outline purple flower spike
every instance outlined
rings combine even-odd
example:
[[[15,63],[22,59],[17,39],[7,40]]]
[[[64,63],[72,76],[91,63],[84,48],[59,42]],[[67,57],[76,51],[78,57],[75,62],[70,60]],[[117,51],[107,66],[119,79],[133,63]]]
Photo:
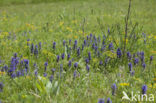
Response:
[[[101,97],[98,101],[98,103],[105,103],[104,99],[102,98]]]
[[[91,59],[91,54],[92,53],[88,52],[88,57],[90,61]]]
[[[75,69],[76,68],[78,67],[78,63],[76,62],[74,65]]]
[[[0,82],[0,92],[4,91],[3,90],[4,85],[2,84],[4,83]]]
[[[111,99],[109,97],[107,100],[107,103],[112,103]]]
[[[115,83],[114,83],[111,88],[112,88],[112,95],[116,95],[115,94],[117,87]]]
[[[147,85],[143,85],[142,88],[142,94],[146,94],[147,90]]]

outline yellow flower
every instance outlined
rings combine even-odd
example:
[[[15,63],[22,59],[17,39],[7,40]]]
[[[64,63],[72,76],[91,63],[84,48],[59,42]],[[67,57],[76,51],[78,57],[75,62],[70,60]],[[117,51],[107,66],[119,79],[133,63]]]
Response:
[[[79,30],[78,33],[83,34],[83,31],[81,30]]]
[[[0,39],[3,39],[4,37],[4,35],[0,35]]]
[[[126,40],[126,45],[128,43],[128,39],[124,40],[126,39],[123,39],[124,43]]]
[[[2,32],[2,35],[7,36],[10,34],[7,32]]]
[[[79,36],[74,36],[75,39],[79,38],[77,37]]]
[[[23,59],[28,59],[28,57],[23,57]]]
[[[22,95],[22,98],[26,98],[26,95]]]
[[[93,62],[97,63],[99,61],[97,60],[99,59],[95,58],[94,57]]]
[[[105,54],[112,58],[115,58],[116,57],[116,53],[114,53],[110,51],[106,51],[105,53],[107,53]]]
[[[151,88],[155,88],[154,89],[156,88],[156,83],[152,84],[154,85],[151,84],[147,85]]]
[[[109,41],[112,41],[112,38],[110,36]]]
[[[120,86],[129,86],[131,84],[127,83],[120,83]]]
[[[63,22],[61,22],[60,21],[59,26],[61,26],[65,23]]]
[[[75,20],[72,21],[73,24],[77,24],[77,21]]]
[[[72,29],[70,27],[66,27],[67,30],[71,32],[72,32]]]
[[[1,72],[0,70],[0,75],[4,75],[5,73],[6,72]]]
[[[29,48],[27,47],[29,46],[24,46],[25,49]]]
[[[156,39],[156,36],[154,36],[154,39]]]
[[[49,52],[46,50],[41,51],[44,53],[42,54],[47,54]]]
[[[51,57],[49,56],[54,56],[54,54],[50,52],[48,52],[48,56]]]
[[[156,51],[150,51],[155,54],[156,54]]]
[[[27,79],[31,79],[31,77],[30,76],[26,76]]]

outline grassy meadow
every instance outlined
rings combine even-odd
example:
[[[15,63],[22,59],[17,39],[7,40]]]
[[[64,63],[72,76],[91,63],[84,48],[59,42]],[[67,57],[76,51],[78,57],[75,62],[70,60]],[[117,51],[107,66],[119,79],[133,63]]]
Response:
[[[132,0],[130,15],[128,23],[127,37],[125,39],[125,17],[127,16],[129,1],[127,0],[0,0],[0,103],[79,103],[105,103],[112,103],[138,103],[156,103],[156,31],[156,0]],[[154,95],[154,101],[145,100],[141,101],[137,97],[135,102],[124,99],[122,100],[124,90],[131,99],[132,97],[131,92],[133,91],[136,95],[147,94],[148,98],[150,94]],[[107,98],[111,98],[110,102]]]

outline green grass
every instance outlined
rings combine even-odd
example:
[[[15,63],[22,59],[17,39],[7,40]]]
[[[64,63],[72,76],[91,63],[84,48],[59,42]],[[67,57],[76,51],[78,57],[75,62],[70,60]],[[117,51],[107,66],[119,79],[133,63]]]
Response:
[[[87,0],[81,1],[75,0],[67,1],[63,0],[59,1],[55,0],[52,1],[48,0],[43,1],[41,0],[2,0],[0,3],[1,7],[0,8],[0,60],[3,60],[0,64],[0,70],[6,64],[10,67],[10,60],[14,53],[18,53],[20,60],[25,59],[30,59],[30,72],[27,76],[23,76],[18,78],[12,79],[5,73],[4,75],[0,72],[0,80],[4,85],[3,92],[0,92],[0,100],[5,103],[32,103],[30,102],[41,103],[97,103],[98,98],[105,98],[105,101],[109,96],[113,103],[128,103],[128,101],[122,101],[121,99],[123,95],[121,91],[125,91],[129,96],[132,91],[136,92],[141,90],[142,85],[146,84],[148,87],[147,93],[156,95],[156,87],[150,87],[150,85],[155,83],[154,78],[156,78],[156,72],[155,70],[156,66],[155,57],[152,64],[149,64],[149,58],[151,55],[156,56],[156,49],[155,45],[156,41],[156,15],[155,11],[156,9],[155,0],[146,1],[148,0],[132,0],[132,4],[128,35],[132,31],[132,27],[137,23],[138,23],[135,33],[139,39],[130,49],[130,43],[135,41],[129,39],[127,45],[128,49],[131,53],[135,53],[138,51],[145,51],[145,61],[147,65],[146,69],[143,72],[141,66],[134,67],[135,72],[135,76],[130,76],[128,69],[128,60],[124,58],[120,60],[116,59],[112,59],[111,63],[107,68],[98,66],[100,60],[104,61],[106,56],[112,53],[107,51],[108,52],[103,53],[101,58],[92,55],[93,60],[91,61],[89,74],[87,73],[84,61],[89,50],[93,55],[94,51],[90,48],[86,48],[80,58],[76,57],[76,53],[73,53],[71,58],[74,58],[73,64],[78,61],[79,65],[79,70],[80,74],[77,78],[73,79],[74,66],[72,66],[70,71],[67,65],[68,61],[66,60],[56,63],[56,56],[66,52],[66,50],[62,45],[64,39],[68,42],[70,38],[73,44],[77,38],[79,47],[82,42],[82,39],[91,33],[102,38],[102,34],[108,35],[107,31],[110,27],[111,35],[107,39],[106,43],[107,45],[113,40],[119,43],[117,47],[115,44],[115,53],[117,48],[122,46],[123,43],[120,37],[124,37],[124,32],[125,24],[124,19],[127,13],[128,4],[128,0]],[[30,44],[34,43],[35,45],[42,41],[42,49],[39,53],[39,57],[37,58],[30,54],[30,47],[27,46],[27,39],[30,39]],[[60,64],[63,64],[65,70],[62,78],[59,78],[55,72],[53,83],[49,83],[49,77],[51,74],[51,68],[56,68],[58,73]],[[36,62],[39,69],[40,80],[34,76],[34,69],[33,64]],[[117,84],[116,96],[112,96],[111,91],[111,86],[114,82]],[[44,68],[44,63],[48,60],[48,66],[47,71],[48,77],[44,78],[43,76]],[[52,46],[55,40],[57,49],[54,53]],[[143,31],[146,35],[146,44],[144,44],[144,38],[142,35]],[[120,86],[120,83],[129,83],[129,86]],[[116,27],[119,26],[120,30]]]

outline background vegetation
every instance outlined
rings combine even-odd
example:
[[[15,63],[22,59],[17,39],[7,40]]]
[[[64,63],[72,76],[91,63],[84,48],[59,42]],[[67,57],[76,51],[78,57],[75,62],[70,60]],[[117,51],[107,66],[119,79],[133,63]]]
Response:
[[[155,72],[156,64],[155,60],[156,52],[156,18],[156,0],[132,0],[131,14],[129,24],[128,35],[130,35],[136,22],[138,24],[132,34],[136,34],[139,39],[135,41],[135,45],[131,46],[134,42],[133,39],[126,39],[128,48],[126,52],[130,51],[132,54],[143,51],[145,52],[146,69],[142,71],[142,64],[133,67],[135,71],[135,75],[131,76],[129,72],[128,63],[126,57],[119,60],[116,57],[116,49],[121,47],[124,40],[120,39],[125,35],[125,17],[127,14],[128,4],[128,0],[0,0],[0,71],[0,82],[4,82],[3,90],[0,94],[0,100],[5,103],[28,103],[33,102],[50,103],[96,103],[100,97],[106,99],[109,97],[115,103],[127,103],[130,101],[121,101],[122,95],[123,97],[122,91],[124,91],[130,95],[131,91],[137,92],[141,90],[142,85],[146,84],[148,87],[147,93],[156,95],[156,70]],[[67,67],[68,60],[62,60],[57,65],[56,60],[57,55],[60,55],[66,51],[63,45],[63,40],[65,40],[67,44],[70,39],[72,40],[72,46],[77,39],[80,47],[84,39],[91,33],[97,37],[100,36],[102,42],[103,35],[107,36],[106,44],[107,48],[111,41],[114,45],[114,51],[113,52],[106,49],[101,58],[93,56],[94,50],[90,47],[86,48],[80,58],[75,54],[70,57],[75,59],[72,64],[71,70],[67,71],[64,71],[64,77],[60,79],[57,78],[57,74],[54,75],[54,79],[51,85],[48,77],[52,74],[50,69],[55,68],[59,70],[61,64],[63,64],[64,68],[68,70],[68,65]],[[13,57],[14,53],[17,53],[21,61],[24,59],[28,59],[30,63],[30,74],[23,76],[14,78],[10,78],[6,71],[1,71],[5,65],[10,66],[11,57]],[[31,44],[38,45],[40,41],[42,44],[42,48],[37,59],[33,54],[30,53],[31,47],[26,44]],[[88,51],[91,51],[93,60],[89,65],[91,72],[87,73],[84,59],[87,55]],[[105,66],[100,67],[99,64],[100,60],[104,61],[106,56],[107,56],[118,61],[114,63],[110,63],[106,70]],[[79,70],[80,76],[73,80],[74,67],[75,62],[79,62]],[[116,95],[112,96],[111,84],[116,83],[117,87]],[[48,61],[47,77],[43,77],[44,69],[44,63]],[[38,74],[38,78],[35,77],[34,73],[36,69],[33,65],[36,63],[39,69]],[[53,42],[56,42],[56,52],[52,50]],[[150,56],[154,56],[153,64],[149,64]],[[110,36],[109,36],[108,30],[110,30]],[[143,35],[144,32],[146,36]],[[116,41],[117,45],[115,45]]]

